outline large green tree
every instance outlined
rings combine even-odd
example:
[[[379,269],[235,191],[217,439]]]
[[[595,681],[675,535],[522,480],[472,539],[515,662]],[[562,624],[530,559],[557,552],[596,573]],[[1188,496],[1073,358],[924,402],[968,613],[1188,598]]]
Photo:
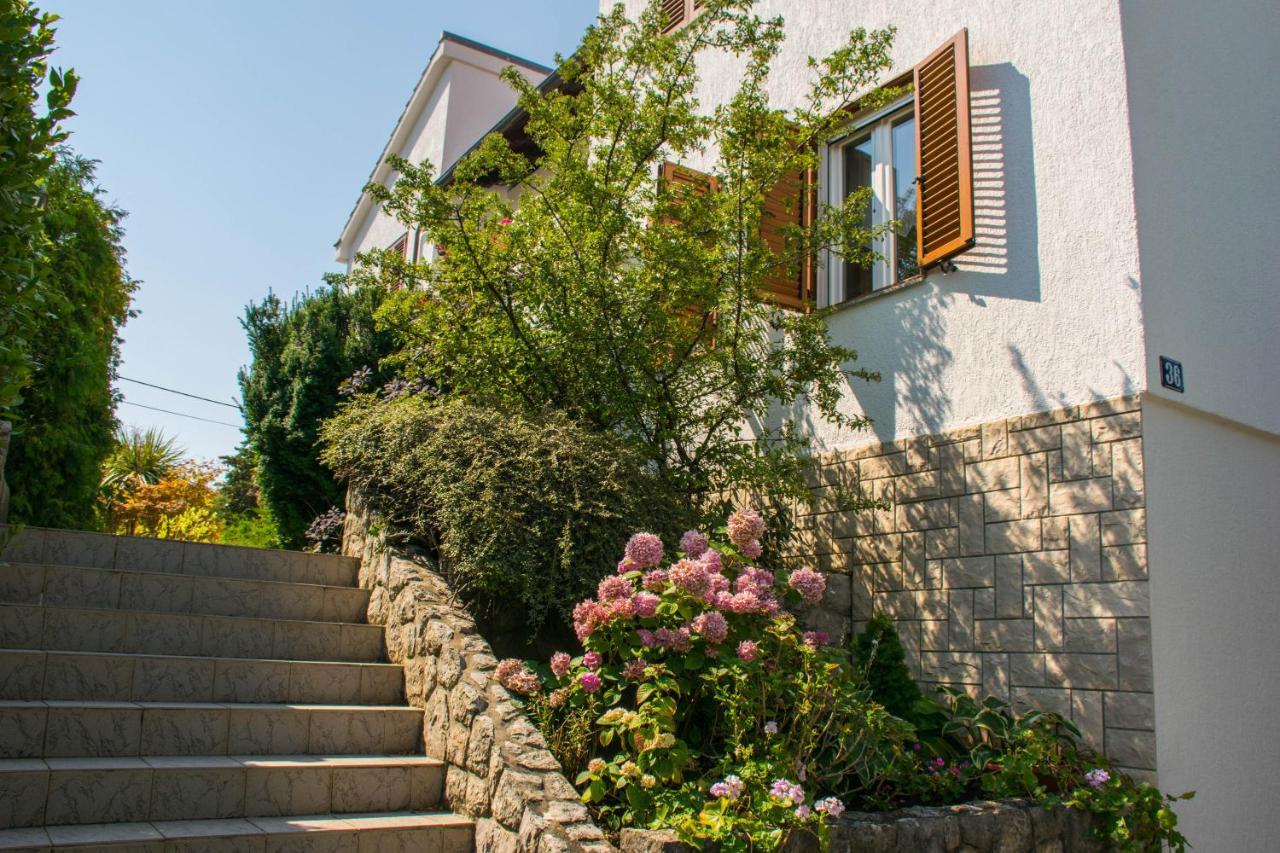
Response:
[[[76,87],[76,74],[50,69],[46,61],[53,49],[55,15],[43,13],[26,0],[0,0],[0,419],[13,418],[24,388],[29,384],[35,361],[31,348],[42,322],[56,309],[54,296],[49,293],[48,242],[41,224],[41,200],[47,191],[46,179],[55,163],[55,147],[67,136],[60,123],[72,114],[68,107]]]
[[[75,528],[91,526],[104,461],[114,446],[116,398],[111,385],[119,360],[120,328],[131,315],[130,302],[137,285],[125,272],[120,223],[125,214],[104,202],[94,174],[94,163],[64,151],[46,179],[47,203],[40,219],[49,248],[45,262],[47,280],[46,303],[52,310],[37,313],[29,349],[35,363],[7,466],[7,477],[13,490],[13,512],[16,519],[45,526]]]
[[[697,18],[671,35],[662,35],[663,5],[654,1],[637,21],[617,7],[590,29],[577,53],[559,68],[566,87],[546,92],[510,72],[507,77],[529,117],[525,131],[542,155],[532,160],[500,134],[492,134],[442,182],[431,164],[393,160],[402,177],[394,187],[368,186],[388,211],[427,233],[440,250],[432,263],[408,264],[383,254],[366,258],[365,274],[420,284],[395,296],[382,316],[408,339],[400,361],[407,372],[480,404],[533,414],[549,407],[630,438],[656,466],[691,491],[712,492],[743,485],[777,497],[806,495],[800,475],[809,450],[793,406],[807,398],[815,416],[850,429],[865,424],[839,407],[854,369],[854,351],[829,341],[824,311],[787,311],[760,296],[780,274],[793,276],[825,247],[862,262],[882,229],[864,226],[868,192],[855,193],[841,208],[819,205],[816,214],[775,229],[786,241],[770,240],[762,226],[765,203],[782,183],[817,169],[817,145],[845,123],[848,109],[888,67],[892,31],[856,31],[831,55],[813,62],[809,90],[798,110],[776,109],[769,93],[769,71],[783,43],[783,22],[754,15],[752,0],[707,0]],[[698,102],[698,59],[711,51],[729,55],[737,73],[737,90],[719,107],[707,110]],[[666,162],[696,166],[705,176],[682,179],[663,168]],[[811,183],[791,196],[795,206],[812,191]]]
[[[377,384],[379,361],[393,349],[389,332],[375,330],[374,314],[382,299],[379,287],[325,287],[288,305],[272,293],[260,303],[248,305],[242,323],[248,338],[253,362],[239,373],[248,446],[255,459],[261,502],[275,525],[281,546],[302,546],[307,524],[330,507],[343,504],[343,491],[329,470],[318,461],[318,433],[321,422],[335,414],[339,401],[339,386],[356,372],[369,367],[371,383]]]

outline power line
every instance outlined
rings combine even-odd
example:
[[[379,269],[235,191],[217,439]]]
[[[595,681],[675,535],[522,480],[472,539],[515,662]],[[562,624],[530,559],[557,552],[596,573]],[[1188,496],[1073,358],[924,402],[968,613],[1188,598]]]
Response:
[[[136,384],[207,402],[241,411],[241,407],[234,404],[201,396],[155,384],[122,376],[118,376],[119,379]]]
[[[123,404],[158,412],[229,427],[236,429],[241,429],[241,425],[233,424],[188,414],[161,408],[149,406],[126,400],[120,400]]]

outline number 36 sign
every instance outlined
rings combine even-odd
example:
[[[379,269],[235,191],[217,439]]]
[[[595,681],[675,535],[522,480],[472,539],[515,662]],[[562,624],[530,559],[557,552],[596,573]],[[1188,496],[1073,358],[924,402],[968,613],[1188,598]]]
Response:
[[[1159,361],[1161,376],[1161,385],[1180,393],[1185,393],[1183,369],[1181,362],[1160,355]]]

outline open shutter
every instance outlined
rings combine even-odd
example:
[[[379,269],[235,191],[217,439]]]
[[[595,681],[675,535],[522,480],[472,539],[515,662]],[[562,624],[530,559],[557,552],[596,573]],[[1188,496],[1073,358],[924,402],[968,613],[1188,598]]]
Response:
[[[919,264],[922,270],[954,256],[973,246],[975,237],[974,223],[969,74],[967,47],[967,30],[962,30],[914,68],[918,188],[917,231]]]
[[[784,256],[786,251],[785,227],[795,225],[806,227],[812,222],[816,201],[813,190],[814,181],[811,173],[796,171],[785,175],[766,193],[761,222],[761,237],[774,254]],[[782,307],[798,310],[809,310],[814,300],[816,271],[813,257],[808,257],[798,266],[778,266],[765,279],[763,297]]]
[[[665,22],[661,32],[666,33],[671,32],[684,23],[686,16],[686,4],[685,0],[663,0],[663,11],[665,15]]]

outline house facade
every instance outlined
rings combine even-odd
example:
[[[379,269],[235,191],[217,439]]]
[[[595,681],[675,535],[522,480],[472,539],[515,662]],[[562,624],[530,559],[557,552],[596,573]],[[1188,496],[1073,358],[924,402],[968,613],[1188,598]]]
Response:
[[[807,57],[830,53],[853,27],[898,27],[890,81],[911,73],[916,92],[872,115],[859,115],[825,147],[817,180],[820,202],[837,205],[853,188],[872,187],[874,219],[906,222],[903,232],[879,246],[885,261],[864,270],[821,257],[808,298],[829,307],[831,338],[856,349],[881,382],[850,384],[844,406],[874,420],[871,432],[840,432],[801,408],[784,413],[809,426],[823,454],[791,558],[829,571],[831,595],[819,619],[836,634],[854,631],[878,609],[895,619],[915,677],[1060,711],[1118,763],[1174,792],[1196,788],[1198,797],[1180,807],[1187,834],[1199,850],[1267,850],[1280,829],[1269,795],[1279,748],[1267,725],[1277,720],[1280,623],[1270,612],[1280,597],[1280,404],[1273,366],[1280,361],[1279,215],[1280,175],[1274,156],[1280,101],[1273,87],[1250,87],[1247,104],[1229,95],[1242,81],[1280,76],[1280,14],[1272,4],[1079,0],[1071,4],[924,0],[908,8],[887,1],[759,0],[760,14],[785,16],[788,37],[772,73],[770,92],[779,109],[800,106],[808,78]],[[445,36],[387,148],[447,168],[487,131],[517,128],[495,69],[514,63],[533,81],[546,69]],[[940,206],[927,150],[920,189],[920,125],[941,115],[923,100],[940,67],[950,69],[961,196],[947,240],[935,239]],[[338,242],[338,260],[350,264],[357,250],[394,247],[404,232],[363,196]],[[707,53],[700,64],[699,97],[708,110],[730,97],[739,78],[733,58]],[[851,489],[889,502],[891,509],[845,513],[837,498]],[[675,18],[697,15],[697,3],[671,0]],[[453,55],[451,65],[433,80],[432,67]],[[394,179],[381,165],[373,180]]]

